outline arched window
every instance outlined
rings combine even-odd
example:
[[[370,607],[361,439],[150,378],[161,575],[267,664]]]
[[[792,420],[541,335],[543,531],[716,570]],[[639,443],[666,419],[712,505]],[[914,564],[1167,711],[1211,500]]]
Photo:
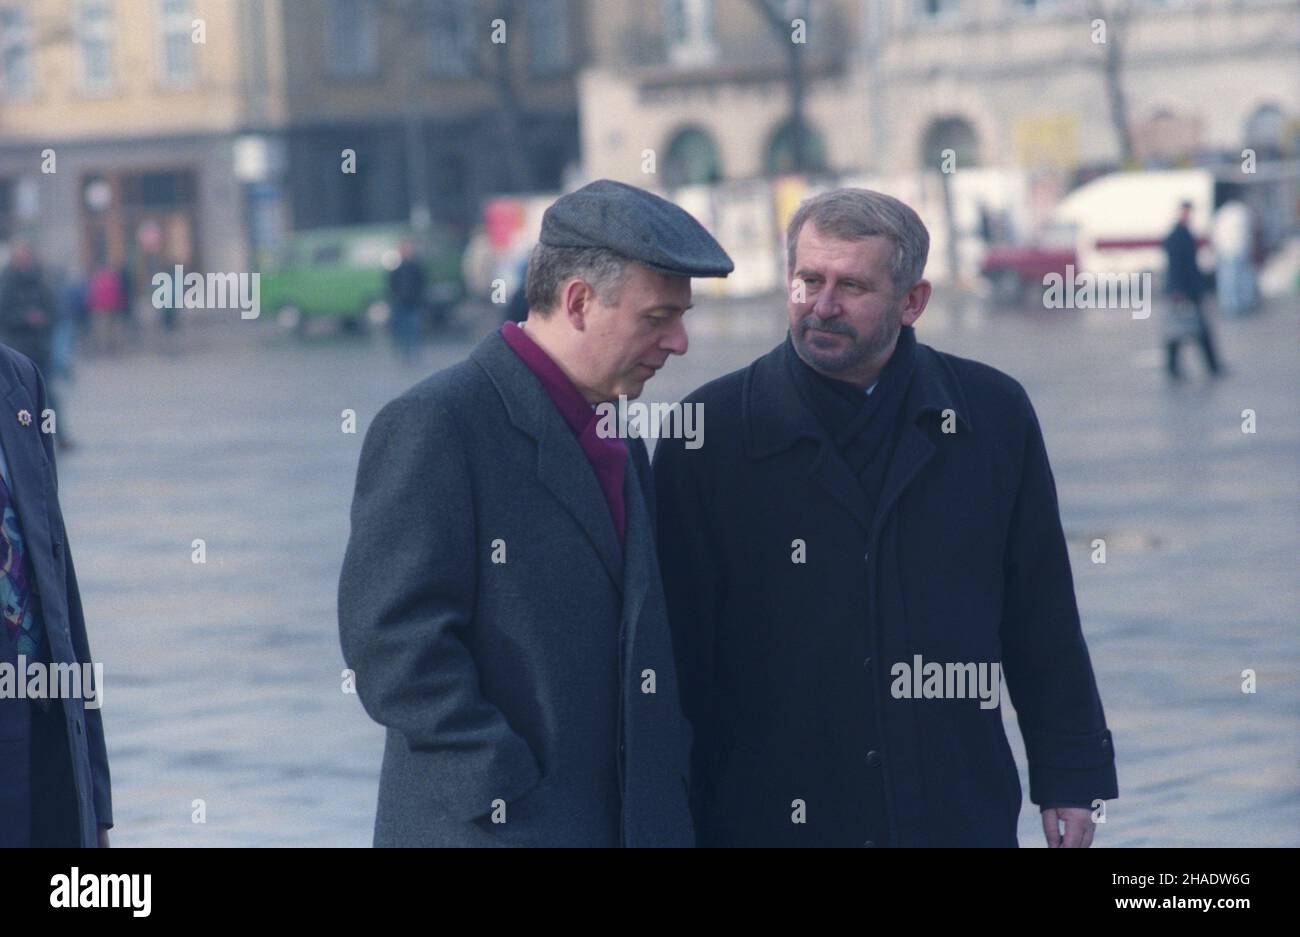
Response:
[[[696,184],[709,184],[721,181],[723,174],[716,146],[712,136],[705,130],[698,128],[687,128],[675,134],[668,146],[663,172],[665,183],[672,187]]]
[[[1285,141],[1285,116],[1279,106],[1269,103],[1255,109],[1245,123],[1244,130],[1244,145],[1255,150],[1258,158],[1280,158],[1283,153]]]
[[[795,172],[794,145],[794,124],[788,120],[772,134],[767,147],[765,162],[766,171],[770,176]],[[825,172],[828,168],[828,163],[824,138],[805,121],[803,125],[804,172]]]
[[[932,120],[923,137],[921,149],[921,167],[929,169],[941,169],[944,165],[945,151],[951,149],[955,155],[955,168],[970,168],[979,164],[977,135],[968,120],[958,117],[945,117]]]

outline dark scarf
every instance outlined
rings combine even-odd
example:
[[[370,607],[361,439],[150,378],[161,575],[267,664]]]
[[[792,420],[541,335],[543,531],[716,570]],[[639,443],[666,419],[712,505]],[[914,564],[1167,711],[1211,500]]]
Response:
[[[861,483],[872,511],[879,499],[886,471],[900,428],[902,405],[915,368],[916,338],[912,326],[902,326],[894,351],[881,372],[875,389],[869,396],[863,388],[822,375],[809,366],[798,355],[789,335],[785,344],[785,356],[787,367],[804,403],[812,412],[831,443]]]

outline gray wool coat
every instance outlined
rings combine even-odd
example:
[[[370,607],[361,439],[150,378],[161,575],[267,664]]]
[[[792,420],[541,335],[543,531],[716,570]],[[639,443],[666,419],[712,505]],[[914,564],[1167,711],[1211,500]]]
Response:
[[[374,838],[375,846],[691,846],[687,773],[691,738],[679,704],[671,641],[653,538],[653,494],[644,442],[633,440],[625,481],[626,545],[622,549],[595,474],[569,427],[532,372],[495,332],[466,361],[427,379],[381,409],[367,431],[359,464],[338,601],[341,645],[363,707],[387,729]]]

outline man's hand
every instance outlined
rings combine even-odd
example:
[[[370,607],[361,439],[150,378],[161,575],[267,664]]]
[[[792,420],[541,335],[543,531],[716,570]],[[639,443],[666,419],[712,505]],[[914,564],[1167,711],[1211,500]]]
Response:
[[[1095,824],[1092,819],[1092,812],[1089,808],[1062,807],[1044,809],[1041,814],[1044,833],[1049,847],[1086,848],[1091,845],[1095,831]],[[1064,833],[1060,832],[1062,822],[1064,826]]]
[[[108,827],[102,825],[98,827],[98,848],[110,848],[110,844],[108,834]]]

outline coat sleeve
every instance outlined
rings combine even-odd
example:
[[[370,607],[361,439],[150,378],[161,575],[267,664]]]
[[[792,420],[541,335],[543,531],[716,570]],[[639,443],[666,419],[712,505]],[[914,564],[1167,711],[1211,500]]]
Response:
[[[682,439],[666,438],[659,440],[654,454],[658,549],[683,711],[691,726],[694,738],[690,760],[691,807],[697,821],[700,816],[700,795],[707,781],[708,755],[714,748],[713,704],[717,618],[724,586],[704,507],[705,501],[692,465],[700,450],[687,451]]]
[[[358,698],[372,719],[402,735],[416,759],[424,761],[439,803],[463,822],[490,813],[494,798],[513,802],[533,788],[541,778],[538,763],[528,743],[512,729],[501,710],[481,693],[477,665],[463,637],[474,621],[478,554],[468,460],[454,423],[430,401],[401,397],[381,409],[364,439],[351,512],[351,531],[340,579],[338,601],[340,636],[344,660],[355,673]]]
[[[1022,399],[1027,421],[1022,470],[1006,546],[1004,602],[1001,630],[1004,676],[1016,711],[1029,762],[1030,800],[1038,805],[1106,800],[1118,797],[1113,747],[1081,628],[1055,486],[1040,427],[1027,396]]]
[[[108,828],[114,827],[111,802],[111,782],[101,710],[88,708],[84,710],[87,747],[92,779],[92,796],[97,825]],[[66,587],[66,601],[70,634],[77,661],[81,663],[93,663],[93,658],[89,646],[84,614],[69,541],[61,510],[57,513],[60,519]],[[57,499],[58,485],[55,451],[52,434],[42,433],[42,442],[51,468],[54,495]],[[46,384],[38,369],[33,365],[37,390],[38,413],[42,415],[47,407]],[[103,687],[97,687],[95,691],[102,693]]]

